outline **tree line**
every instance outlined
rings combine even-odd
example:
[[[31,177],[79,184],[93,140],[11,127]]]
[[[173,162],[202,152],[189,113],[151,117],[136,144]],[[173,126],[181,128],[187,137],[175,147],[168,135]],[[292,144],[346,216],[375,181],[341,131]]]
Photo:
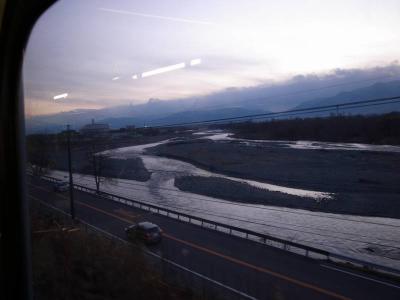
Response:
[[[28,167],[34,176],[39,176],[46,175],[52,169],[58,168],[62,170],[67,170],[67,160],[66,156],[67,144],[67,136],[68,132],[62,132],[58,134],[34,134],[26,137],[26,148]],[[96,189],[99,193],[101,183],[106,179],[104,175],[107,155],[100,153],[106,149],[110,142],[108,137],[92,137],[83,141],[75,131],[70,131],[70,141],[71,147],[75,150],[73,154],[74,161],[72,165],[73,171],[83,171],[87,174],[92,175],[95,183]],[[79,146],[79,151],[76,150]]]
[[[253,139],[288,140],[314,140],[319,141],[342,142],[400,145],[400,113],[396,112],[380,115],[333,116],[325,117],[282,119],[278,119],[261,122],[251,122],[235,123],[219,126],[234,133],[236,137],[242,138]]]

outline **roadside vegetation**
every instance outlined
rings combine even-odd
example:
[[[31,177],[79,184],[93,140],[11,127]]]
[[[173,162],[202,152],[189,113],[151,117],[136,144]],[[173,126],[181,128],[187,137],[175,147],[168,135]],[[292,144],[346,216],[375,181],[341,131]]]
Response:
[[[105,155],[97,155],[98,152],[124,146],[128,146],[158,141],[168,138],[165,134],[157,135],[152,131],[146,135],[134,136],[127,136],[123,139],[113,139],[111,135],[99,137],[93,137],[89,138],[81,135],[75,131],[71,131],[72,167],[74,172],[91,175],[98,190],[101,188],[101,184],[106,177],[110,177],[142,181],[146,181],[150,178],[151,174],[145,167],[141,159],[136,157],[125,160],[113,159]],[[65,131],[57,134],[35,134],[27,136],[26,140],[27,148],[27,158],[32,172],[36,175],[43,175],[52,170],[57,170],[68,171],[67,148],[67,136]]]
[[[112,130],[107,134],[99,136],[85,136],[74,130],[70,130],[72,157],[72,168],[74,172],[91,175],[98,190],[101,190],[101,183],[108,177],[141,181],[146,181],[150,179],[151,173],[145,167],[141,158],[137,157],[122,160],[110,158],[109,156],[96,154],[103,151],[118,148],[157,142],[163,140],[185,136],[189,136],[192,134],[182,129],[178,132],[177,129],[171,128],[162,130],[151,128],[138,128],[134,129],[120,128],[121,129]],[[40,176],[48,173],[52,170],[57,170],[68,171],[67,150],[67,131],[58,133],[38,134],[31,134],[26,137],[27,158],[32,173]]]
[[[233,132],[235,137],[247,139],[288,140],[306,140],[355,143],[400,145],[400,113],[394,112],[381,115],[334,116],[322,118],[301,118],[280,120],[278,119],[265,122],[248,122],[232,124],[224,126],[218,126]]]
[[[54,167],[54,160],[51,159],[51,153],[54,149],[51,144],[51,139],[49,136],[42,134],[36,135],[28,137],[26,142],[27,144],[27,156],[30,168],[33,174],[38,176],[46,174],[48,170]]]
[[[43,300],[58,299],[62,300],[77,299],[94,299],[98,300],[113,299],[198,299],[191,290],[177,286],[170,285],[164,281],[161,275],[153,271],[140,250],[120,243],[109,240],[103,236],[86,232],[51,214],[32,208],[32,246],[34,298]]]

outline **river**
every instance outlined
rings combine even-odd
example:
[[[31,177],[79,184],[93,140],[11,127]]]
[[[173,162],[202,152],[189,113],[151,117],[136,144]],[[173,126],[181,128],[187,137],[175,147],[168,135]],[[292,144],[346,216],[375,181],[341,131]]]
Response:
[[[170,141],[166,140],[156,143],[114,149],[104,152],[114,158],[123,159],[134,157],[141,157],[146,168],[152,172],[151,179],[146,182],[141,182],[132,180],[114,179],[103,183],[102,190],[130,198],[155,204],[195,215],[204,218],[224,223],[287,239],[337,253],[400,269],[400,219],[369,217],[313,212],[305,210],[262,205],[243,204],[181,191],[174,186],[174,178],[183,174],[189,175],[214,176],[227,178],[274,191],[318,199],[332,197],[332,194],[286,187],[249,180],[234,178],[210,172],[199,168],[191,164],[179,160],[160,157],[146,154],[146,149]],[[400,147],[367,145],[356,144],[309,142],[268,141],[272,143],[280,143],[296,149],[296,145],[301,145],[301,149],[324,147],[331,150],[389,151],[400,152]],[[205,137],[217,140],[234,139],[226,133],[212,132],[199,132],[194,136]],[[90,187],[95,187],[93,178],[88,175],[74,174],[75,181]],[[54,171],[52,175],[61,178],[65,176],[65,172]],[[247,143],[265,143],[266,141],[248,140],[240,140]]]

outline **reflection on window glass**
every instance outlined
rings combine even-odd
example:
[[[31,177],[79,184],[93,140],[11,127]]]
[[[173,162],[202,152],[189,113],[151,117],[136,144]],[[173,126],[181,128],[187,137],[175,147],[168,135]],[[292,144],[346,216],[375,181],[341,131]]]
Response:
[[[164,299],[292,299],[296,298],[317,299],[328,297],[343,299],[396,298],[400,273],[400,201],[400,78],[399,51],[400,3],[396,1],[237,1],[147,1],[59,0],[39,20],[33,30],[26,50],[23,68],[26,124],[28,190],[31,207],[34,289],[39,298]]]

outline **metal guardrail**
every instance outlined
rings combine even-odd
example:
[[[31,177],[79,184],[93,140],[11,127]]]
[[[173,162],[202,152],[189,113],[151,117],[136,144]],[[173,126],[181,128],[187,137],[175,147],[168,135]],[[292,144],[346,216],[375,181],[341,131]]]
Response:
[[[283,250],[306,256],[315,259],[324,259],[329,261],[349,263],[353,265],[361,267],[368,270],[373,270],[380,272],[389,273],[400,277],[400,270],[368,262],[338,254],[332,253],[328,251],[309,246],[249,230],[221,223],[173,210],[160,206],[132,199],[102,191],[98,192],[95,189],[76,184],[73,185],[75,189],[117,202],[140,209],[168,217],[173,219],[203,227],[207,229],[216,231],[253,241],[262,244],[279,248]],[[56,182],[61,180],[48,176],[42,176],[45,180]]]
[[[74,226],[78,226],[85,229],[85,231],[101,235],[109,239],[135,248],[149,257],[160,261],[169,265],[169,269],[167,269],[163,266],[159,266],[161,270],[159,270],[163,277],[172,284],[181,283],[183,280],[183,283],[195,290],[201,291],[202,299],[213,299],[220,293],[210,292],[206,287],[206,283],[222,291],[224,296],[220,299],[238,299],[255,300],[257,299],[243,292],[204,275],[192,270],[169,259],[162,254],[158,254],[138,245],[133,244],[100,228],[86,222],[78,218],[75,218]],[[68,219],[71,221],[71,215],[64,211],[43,201],[38,200],[38,205],[59,213],[65,220]],[[172,276],[176,276],[177,270],[182,272],[184,276],[174,280]]]

